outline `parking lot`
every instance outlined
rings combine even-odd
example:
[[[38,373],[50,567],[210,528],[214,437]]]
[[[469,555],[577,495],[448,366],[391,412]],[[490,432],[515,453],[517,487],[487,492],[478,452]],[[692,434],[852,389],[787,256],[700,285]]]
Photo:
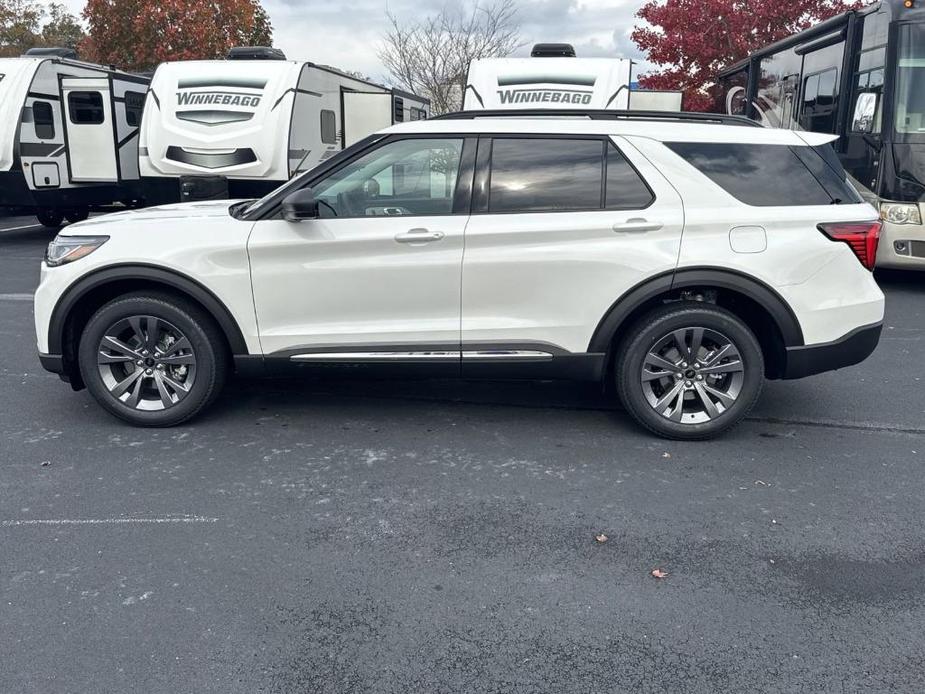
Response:
[[[278,692],[923,691],[925,684],[925,542],[925,276],[895,273],[878,277],[887,295],[887,322],[878,352],[860,366],[800,381],[770,383],[751,418],[720,441],[670,444],[644,433],[593,387],[563,384],[352,381],[236,382],[206,415],[187,426],[165,430],[136,430],[107,416],[85,391],[77,393],[40,368],[35,352],[31,299],[44,246],[54,234],[26,218],[0,218],[0,692]]]

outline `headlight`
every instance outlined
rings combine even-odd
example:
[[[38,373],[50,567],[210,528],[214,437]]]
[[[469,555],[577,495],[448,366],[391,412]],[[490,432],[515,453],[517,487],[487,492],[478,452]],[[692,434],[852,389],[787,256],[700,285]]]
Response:
[[[880,207],[881,219],[887,222],[900,225],[922,225],[922,218],[918,204],[902,203],[893,203],[883,202]]]
[[[45,256],[45,262],[50,267],[57,267],[75,261],[92,253],[109,240],[109,236],[63,236],[59,235],[48,245]]]

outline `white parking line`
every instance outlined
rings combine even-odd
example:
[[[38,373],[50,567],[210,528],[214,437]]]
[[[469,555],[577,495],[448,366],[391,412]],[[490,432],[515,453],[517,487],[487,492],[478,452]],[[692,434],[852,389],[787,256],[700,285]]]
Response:
[[[35,526],[39,525],[56,526],[85,525],[120,525],[143,524],[209,523],[215,523],[219,519],[199,516],[188,516],[186,517],[164,517],[130,518],[77,519],[17,519],[0,521],[0,527]]]
[[[0,294],[0,301],[32,301],[34,297],[34,294],[20,293],[10,293],[8,294]]]
[[[41,228],[45,225],[37,224],[32,224],[30,225],[26,225],[7,228],[0,228],[0,232],[13,231],[19,230],[36,229]]]

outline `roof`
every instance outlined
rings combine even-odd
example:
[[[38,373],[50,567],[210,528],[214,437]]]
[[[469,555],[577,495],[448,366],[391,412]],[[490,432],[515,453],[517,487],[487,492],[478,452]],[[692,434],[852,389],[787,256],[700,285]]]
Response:
[[[390,134],[456,134],[490,134],[499,133],[601,135],[634,136],[669,142],[717,142],[751,144],[774,144],[800,146],[826,144],[835,136],[807,132],[798,134],[791,130],[746,127],[701,122],[636,120],[595,120],[579,117],[520,117],[507,115],[503,117],[480,117],[474,112],[477,117],[469,119],[434,119],[403,123],[381,131]]]

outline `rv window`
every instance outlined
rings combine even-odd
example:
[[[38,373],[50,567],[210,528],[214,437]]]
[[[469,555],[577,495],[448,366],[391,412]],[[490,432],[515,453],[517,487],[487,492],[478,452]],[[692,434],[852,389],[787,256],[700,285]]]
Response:
[[[426,119],[426,112],[422,109],[413,107],[409,107],[409,120],[413,121]]]
[[[895,126],[898,133],[920,135],[925,134],[925,24],[905,24],[899,26],[899,43],[896,86],[894,97],[895,101]]]
[[[495,213],[551,212],[601,209],[604,143],[600,140],[590,139],[494,138],[492,146],[488,212]]]
[[[53,139],[55,135],[54,119],[52,106],[49,102],[41,101],[35,101],[32,106],[33,122],[36,136],[40,139]]]
[[[124,100],[127,125],[131,127],[139,127],[141,120],[144,106],[145,96],[145,92],[127,91],[124,96]]]
[[[607,209],[624,210],[643,209],[649,206],[654,200],[654,195],[637,172],[616,147],[611,144],[608,148],[606,178],[606,194],[605,204]]]
[[[320,112],[321,141],[325,144],[337,144],[336,115],[334,111],[325,109]]]
[[[826,71],[806,78],[804,84],[800,124],[804,129],[816,132],[834,132],[836,117],[835,106],[835,98],[837,78],[837,69],[831,69]]]
[[[372,216],[452,215],[455,188],[463,142],[462,138],[413,138],[387,143],[356,159],[312,186],[317,198],[322,201],[321,216],[344,218]]]
[[[68,94],[68,109],[71,122],[75,124],[100,124],[104,122],[104,114],[102,94],[99,92],[72,92]]]
[[[774,145],[707,143],[666,143],[668,147],[687,161],[731,195],[747,205],[762,207],[769,206],[793,206],[828,205],[837,201],[854,202],[856,197],[843,181],[832,181],[839,176],[844,177],[844,172],[837,160],[830,162],[812,148]],[[833,171],[831,175],[825,172],[826,165]]]

